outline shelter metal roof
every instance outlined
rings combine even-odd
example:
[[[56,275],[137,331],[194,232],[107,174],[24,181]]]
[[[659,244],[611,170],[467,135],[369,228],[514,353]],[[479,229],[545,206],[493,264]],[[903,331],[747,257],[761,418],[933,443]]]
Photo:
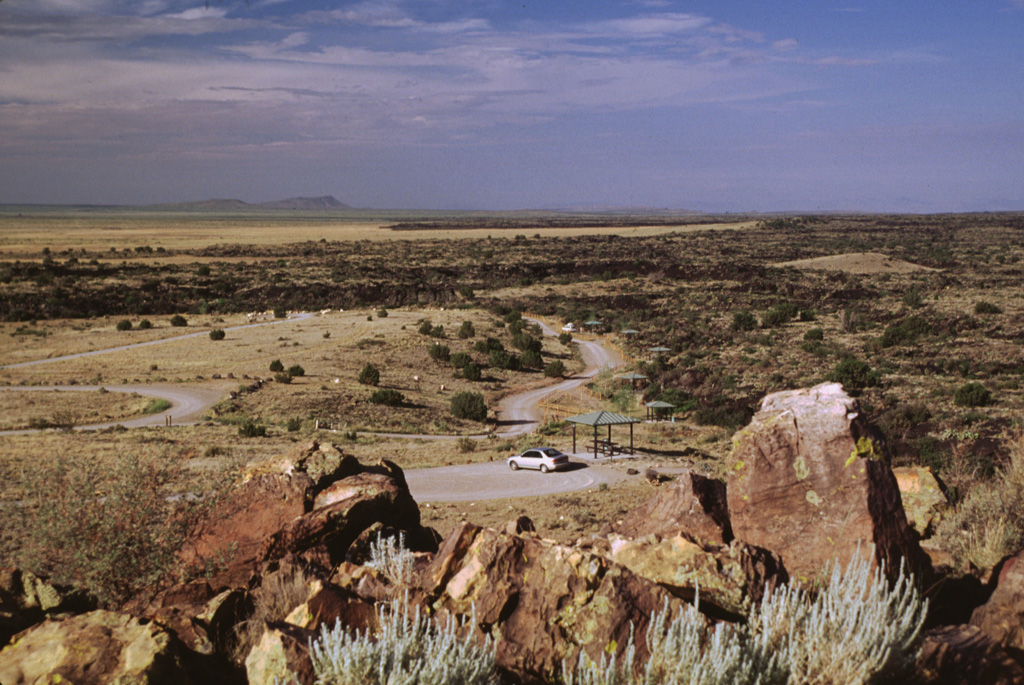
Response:
[[[630,417],[602,410],[567,418],[566,421],[574,423],[592,426],[640,423],[640,419]]]
[[[602,322],[597,320],[591,320],[586,322],[585,321],[585,325],[592,326],[602,325]]]
[[[645,375],[636,373],[625,373],[623,374],[618,374],[613,377],[627,380],[643,380],[649,378]]]
[[[656,347],[648,348],[648,351],[661,353],[666,352],[671,352],[670,348],[665,347],[661,346]]]
[[[674,408],[675,405],[662,401],[654,401],[646,403],[646,406],[650,408]]]
[[[640,331],[633,329],[625,329],[621,331],[621,333],[627,335],[633,335],[638,334],[641,332]]]

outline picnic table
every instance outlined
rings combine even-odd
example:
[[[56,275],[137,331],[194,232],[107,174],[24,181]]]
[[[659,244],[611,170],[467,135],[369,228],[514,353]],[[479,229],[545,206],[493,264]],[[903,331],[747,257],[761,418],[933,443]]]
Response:
[[[594,449],[595,453],[600,452],[605,456],[609,457],[621,453],[621,445],[608,439],[600,439],[595,440]]]

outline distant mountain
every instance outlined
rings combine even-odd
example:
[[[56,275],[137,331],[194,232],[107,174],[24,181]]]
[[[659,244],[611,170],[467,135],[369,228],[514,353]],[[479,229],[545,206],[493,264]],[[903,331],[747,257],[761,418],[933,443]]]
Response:
[[[163,211],[180,211],[225,212],[263,210],[347,210],[353,208],[331,196],[299,197],[261,203],[249,203],[235,199],[211,199],[199,201],[168,204],[153,205],[147,208]]]
[[[255,206],[265,209],[296,210],[339,209],[352,209],[352,207],[339,201],[332,196],[311,197],[302,197],[290,198],[282,200],[261,203]]]

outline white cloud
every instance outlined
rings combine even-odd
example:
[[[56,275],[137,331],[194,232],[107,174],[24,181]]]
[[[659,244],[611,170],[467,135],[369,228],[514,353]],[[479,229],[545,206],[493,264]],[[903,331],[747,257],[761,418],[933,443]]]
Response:
[[[165,17],[171,19],[179,19],[187,21],[203,20],[213,18],[224,18],[229,11],[225,8],[203,7],[196,7],[174,14],[166,14]]]

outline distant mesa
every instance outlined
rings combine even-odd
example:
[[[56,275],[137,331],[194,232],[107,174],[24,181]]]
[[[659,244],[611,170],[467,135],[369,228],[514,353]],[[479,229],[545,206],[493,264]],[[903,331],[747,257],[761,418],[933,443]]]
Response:
[[[341,202],[331,195],[316,197],[299,197],[261,203],[249,203],[235,199],[210,199],[201,201],[158,205],[155,209],[174,211],[240,211],[263,210],[347,210],[353,207]]]

